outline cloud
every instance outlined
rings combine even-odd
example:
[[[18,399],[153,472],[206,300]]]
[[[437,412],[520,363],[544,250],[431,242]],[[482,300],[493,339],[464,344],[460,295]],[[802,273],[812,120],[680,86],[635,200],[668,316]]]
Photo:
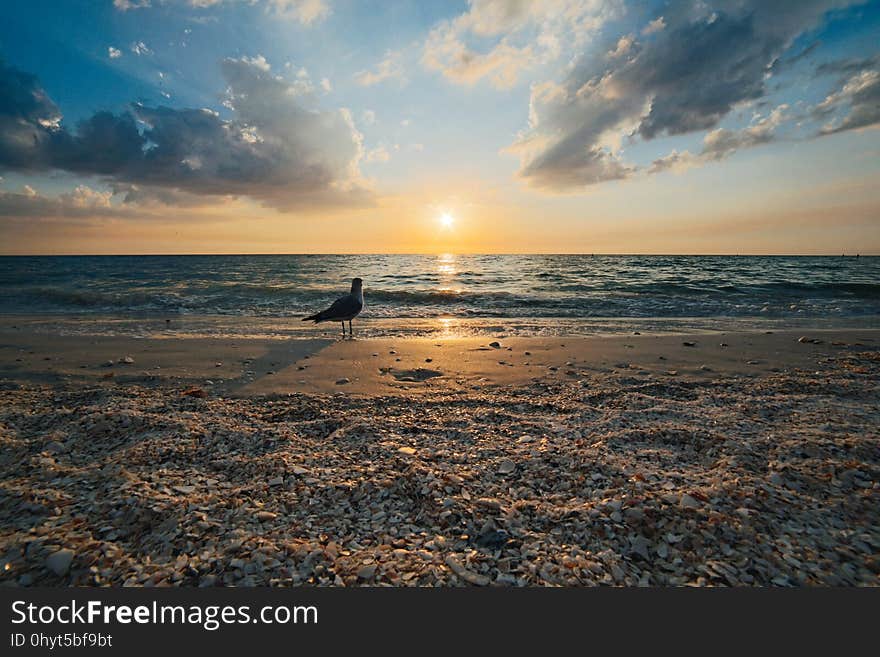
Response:
[[[398,51],[394,51],[388,50],[374,71],[364,70],[359,72],[354,75],[355,81],[362,86],[371,86],[390,79],[399,79],[403,77],[403,69],[401,60],[402,54]]]
[[[510,88],[518,82],[522,72],[537,65],[554,61],[568,48],[581,44],[607,20],[618,12],[620,2],[613,0],[537,0],[530,2],[519,0],[470,0],[468,11],[451,20],[441,21],[432,28],[423,47],[422,63],[427,69],[438,71],[454,83],[472,85],[486,78],[497,88]]]
[[[113,196],[118,196],[124,206],[136,206],[140,208],[165,207],[195,207],[211,204],[218,200],[216,197],[206,197],[201,195],[184,192],[170,188],[138,185],[127,183],[114,183],[111,187]],[[230,196],[222,200],[231,200]]]
[[[84,185],[80,185],[70,192],[53,197],[48,197],[40,194],[31,187],[26,185],[21,192],[12,192],[0,191],[0,217],[7,218],[89,217],[114,215],[118,212],[111,206],[110,200],[112,196],[112,192],[101,192]]]
[[[137,9],[150,7],[150,0],[113,0],[113,4],[115,8],[121,11],[127,11],[133,9]]]
[[[646,36],[662,31],[666,27],[664,19],[661,15],[660,17],[650,21],[641,32],[642,35]]]
[[[517,81],[520,72],[533,57],[533,50],[529,46],[518,48],[502,42],[484,55],[471,50],[450,30],[433,31],[429,42],[426,46],[423,61],[428,68],[441,71],[446,78],[454,82],[471,85],[485,77],[489,78],[495,87],[503,89],[512,87]]]
[[[735,131],[719,128],[708,133],[704,139],[703,155],[710,159],[719,160],[727,157],[738,150],[768,143],[774,139],[777,128],[782,124],[788,109],[788,104],[782,104],[769,113],[766,117],[756,118],[750,126],[741,130]]]
[[[389,161],[391,157],[386,148],[381,145],[369,151],[366,156],[365,161],[369,163],[384,163]]]
[[[795,3],[770,3],[757,0],[711,0],[670,4],[662,18],[663,30],[654,30],[646,40],[628,36],[623,49],[618,37],[605,48],[606,56],[581,56],[560,80],[532,85],[529,126],[508,150],[520,156],[519,176],[532,186],[561,192],[628,176],[635,170],[621,159],[621,145],[627,140],[644,140],[714,129],[735,107],[764,98],[771,67],[799,35],[819,24],[828,10],[849,4],[843,0],[805,0]],[[711,132],[701,157],[712,159],[713,153],[722,157],[760,135]],[[680,164],[684,155],[676,154],[674,161]]]
[[[209,109],[177,109],[136,104],[124,113],[99,112],[81,122],[73,132],[61,124],[61,113],[33,76],[0,64],[0,169],[28,172],[59,170],[98,177],[109,183],[125,183],[146,187],[165,188],[196,195],[245,195],[277,208],[366,203],[372,198],[361,177],[358,166],[363,154],[362,139],[347,109],[319,110],[311,94],[265,69],[259,60],[225,59],[220,66],[228,88],[226,101],[234,116],[227,121]]]
[[[865,69],[848,78],[841,88],[829,95],[812,109],[813,116],[822,119],[830,117],[829,121],[820,129],[820,134],[824,135],[873,126],[880,123],[880,72],[876,69]]]
[[[123,183],[112,184],[110,189],[103,191],[81,184],[69,191],[52,196],[44,195],[28,185],[23,185],[21,192],[9,192],[0,190],[0,219],[16,220],[39,219],[93,219],[104,218],[127,219],[157,218],[166,217],[168,208],[192,208],[214,206],[218,200],[231,201],[230,197],[219,198],[202,196],[165,188],[145,187]]]
[[[330,8],[328,4],[322,0],[269,0],[268,5],[276,14],[286,17],[294,18],[304,25],[311,25],[324,19],[330,14]]]
[[[681,152],[674,150],[668,155],[653,162],[647,170],[648,173],[658,173],[665,170],[682,171],[708,162],[723,160],[740,150],[769,143],[776,138],[776,131],[785,119],[789,106],[783,103],[764,117],[756,116],[748,127],[738,130],[719,128],[707,133],[703,140],[702,150],[697,154],[692,154],[688,151]]]
[[[373,125],[376,121],[376,113],[372,110],[367,109],[362,111],[362,120],[365,125]]]
[[[266,10],[281,18],[295,19],[303,25],[310,26],[324,20],[330,13],[330,7],[325,0],[265,0],[264,5]],[[256,0],[177,0],[177,4],[185,5],[195,9],[206,9],[226,3],[245,2],[249,5],[257,5]],[[121,11],[151,7],[150,0],[114,0],[114,7]],[[164,4],[170,0],[163,0]]]
[[[110,46],[108,49],[108,55],[110,59],[118,58],[122,56],[122,51],[114,47]]]
[[[139,56],[146,55],[150,55],[154,52],[142,41],[137,41],[139,42],[132,43],[130,47],[131,52]]]

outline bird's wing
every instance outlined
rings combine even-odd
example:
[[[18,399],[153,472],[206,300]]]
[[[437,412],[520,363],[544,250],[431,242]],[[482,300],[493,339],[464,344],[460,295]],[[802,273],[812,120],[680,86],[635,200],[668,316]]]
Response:
[[[338,299],[327,309],[321,313],[322,318],[330,320],[335,318],[348,317],[359,312],[362,306],[359,300],[355,296],[348,294]]]

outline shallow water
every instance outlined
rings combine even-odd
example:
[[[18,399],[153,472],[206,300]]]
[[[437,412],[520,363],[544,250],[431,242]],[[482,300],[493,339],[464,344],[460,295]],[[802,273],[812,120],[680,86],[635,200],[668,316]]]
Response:
[[[485,330],[497,324],[500,331],[527,333],[590,333],[645,329],[654,331],[715,328],[809,326],[880,326],[880,257],[643,256],[534,255],[251,255],[247,256],[146,256],[0,257],[0,312],[9,315],[86,315],[111,321],[167,319],[210,332],[216,316],[264,318],[269,326],[281,326],[271,319],[294,318],[322,308],[347,290],[351,276],[364,278],[367,307],[361,320],[397,320],[360,323],[386,335],[395,326],[418,332],[443,330],[442,318],[456,325],[460,331]],[[282,334],[297,333],[307,327],[283,323]]]

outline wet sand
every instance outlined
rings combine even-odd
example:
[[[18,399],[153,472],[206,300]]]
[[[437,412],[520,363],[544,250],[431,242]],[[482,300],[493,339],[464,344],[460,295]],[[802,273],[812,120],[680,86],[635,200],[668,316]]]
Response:
[[[0,581],[20,585],[503,585],[878,585],[880,534],[880,394],[880,330],[717,333],[573,338],[499,337],[313,340],[38,335],[5,326],[0,329]]]
[[[754,332],[549,338],[540,337],[386,338],[333,340],[325,338],[304,339],[83,336],[36,335],[0,327],[0,378],[8,381],[67,386],[90,385],[200,386],[214,394],[243,396],[303,392],[371,395],[477,389],[483,386],[525,385],[537,381],[565,381],[615,371],[646,378],[675,376],[706,381],[726,375],[749,377],[782,372],[820,370],[825,359],[847,353],[880,349],[880,330]]]

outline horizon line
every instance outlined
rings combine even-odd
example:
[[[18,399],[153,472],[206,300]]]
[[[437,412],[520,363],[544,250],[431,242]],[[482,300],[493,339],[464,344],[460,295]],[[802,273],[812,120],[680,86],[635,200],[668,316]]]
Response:
[[[557,252],[465,252],[443,251],[421,252],[368,252],[287,252],[283,253],[265,252],[239,252],[139,253],[0,253],[0,257],[178,257],[207,256],[431,256],[450,255],[473,256],[562,256],[615,257],[834,257],[839,258],[876,257],[880,256],[880,252],[856,253],[688,253],[662,252],[651,253]]]

